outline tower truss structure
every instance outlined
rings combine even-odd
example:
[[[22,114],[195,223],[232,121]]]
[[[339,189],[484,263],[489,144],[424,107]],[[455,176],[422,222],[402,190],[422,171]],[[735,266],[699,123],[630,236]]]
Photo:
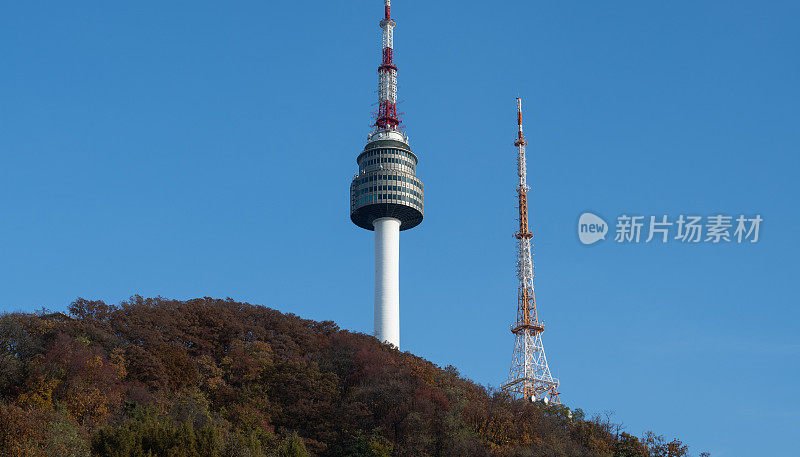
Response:
[[[396,129],[400,123],[397,112],[397,68],[394,64],[394,27],[397,25],[391,16],[391,0],[385,0],[385,18],[379,23],[382,30],[382,63],[379,67],[378,71],[379,75],[379,102],[375,125],[379,129]]]
[[[522,100],[517,97],[517,114],[518,136],[514,143],[517,149],[517,155],[519,230],[514,234],[517,241],[517,273],[518,279],[517,318],[511,329],[515,342],[509,378],[501,388],[516,398],[524,398],[533,401],[540,400],[560,405],[559,381],[551,375],[544,350],[541,336],[545,329],[544,323],[539,321],[534,291],[534,274],[531,245],[532,233],[529,226],[527,196],[530,188],[527,184],[526,155],[526,141],[523,134],[522,119]]]

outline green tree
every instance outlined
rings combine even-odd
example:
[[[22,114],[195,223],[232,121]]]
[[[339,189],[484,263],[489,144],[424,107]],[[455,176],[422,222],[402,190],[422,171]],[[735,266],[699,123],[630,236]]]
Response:
[[[191,422],[176,424],[168,417],[161,417],[152,409],[135,411],[136,418],[125,425],[114,428],[106,428],[99,430],[92,440],[92,455],[98,457],[143,457],[151,455],[173,457],[192,457],[196,456],[213,457],[219,457],[223,444],[219,431],[210,425],[205,426],[196,432]]]
[[[359,431],[356,435],[351,438],[348,443],[342,451],[336,453],[349,457],[391,457],[392,453],[393,447],[390,441],[381,435],[375,432],[371,434],[367,435]]]
[[[46,435],[43,455],[47,457],[88,457],[90,454],[89,444],[85,438],[80,434],[80,430],[70,417],[63,413],[60,418],[49,426]]]
[[[278,457],[309,457],[310,455],[306,448],[302,439],[298,436],[296,432],[294,432],[285,438],[281,443],[278,449]]]
[[[652,457],[682,457],[687,456],[688,446],[684,445],[680,440],[676,439],[667,443],[663,436],[657,435],[649,430],[643,437],[643,443],[645,447],[649,452]]]
[[[614,448],[613,457],[651,457],[645,449],[637,437],[629,435],[628,433],[622,432]]]

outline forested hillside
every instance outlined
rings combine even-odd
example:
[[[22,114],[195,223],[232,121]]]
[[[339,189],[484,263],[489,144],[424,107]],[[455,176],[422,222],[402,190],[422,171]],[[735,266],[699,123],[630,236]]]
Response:
[[[0,457],[21,456],[71,457],[76,456],[243,456],[414,456],[589,456],[642,457],[687,455],[685,445],[649,433],[640,439],[626,434],[607,420],[585,418],[582,411],[512,400],[461,377],[454,367],[441,368],[414,355],[402,353],[366,335],[341,330],[332,322],[315,322],[262,307],[226,300],[202,299],[180,301],[134,297],[118,306],[80,299],[70,305],[69,313],[6,314],[0,317]]]

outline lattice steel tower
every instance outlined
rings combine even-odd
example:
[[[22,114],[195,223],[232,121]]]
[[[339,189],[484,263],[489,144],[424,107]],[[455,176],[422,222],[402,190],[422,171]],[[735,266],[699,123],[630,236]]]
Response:
[[[393,53],[393,31],[396,24],[391,15],[391,0],[385,0],[385,18],[379,23],[382,30],[382,63],[378,69],[379,81],[379,102],[373,132],[369,135],[365,148],[357,157],[359,172],[354,177],[350,187],[350,218],[358,227],[375,231],[375,273],[374,336],[399,348],[399,232],[416,227],[423,221],[424,189],[422,183],[415,175],[418,158],[411,150],[408,138],[399,128],[400,122],[397,112],[397,68],[394,64]]]
[[[538,320],[533,281],[534,275],[531,247],[532,234],[528,222],[527,194],[530,189],[526,182],[526,141],[523,134],[522,123],[522,100],[517,98],[518,137],[514,143],[517,148],[519,230],[515,235],[518,241],[517,263],[518,289],[517,320],[510,330],[515,338],[515,344],[511,368],[508,380],[501,388],[517,398],[524,398],[533,401],[540,400],[560,404],[558,388],[560,382],[551,376],[541,338],[545,328],[544,324]]]

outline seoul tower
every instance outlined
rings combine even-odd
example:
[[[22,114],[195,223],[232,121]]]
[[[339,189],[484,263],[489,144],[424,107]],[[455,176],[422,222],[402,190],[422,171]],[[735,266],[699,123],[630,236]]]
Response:
[[[379,98],[374,129],[369,135],[363,151],[357,156],[358,172],[353,178],[350,188],[350,216],[353,223],[362,228],[375,232],[375,270],[374,335],[381,341],[399,347],[399,232],[416,227],[423,221],[424,191],[423,184],[415,175],[418,158],[410,149],[408,137],[399,128],[400,122],[397,112],[397,70],[393,57],[393,31],[396,24],[391,15],[391,0],[385,0],[385,17],[379,22],[382,30],[382,62],[378,69],[379,83]]]
[[[514,143],[517,149],[517,157],[519,229],[515,236],[517,240],[517,276],[519,280],[517,306],[517,317],[511,331],[515,338],[515,343],[509,379],[501,388],[516,398],[522,398],[532,401],[542,400],[546,403],[560,404],[559,381],[551,376],[544,349],[541,336],[545,328],[544,323],[539,322],[533,284],[534,274],[531,247],[532,233],[529,226],[528,215],[527,195],[530,188],[527,184],[526,155],[526,141],[523,134],[522,123],[522,101],[517,97],[517,114],[518,136]]]

